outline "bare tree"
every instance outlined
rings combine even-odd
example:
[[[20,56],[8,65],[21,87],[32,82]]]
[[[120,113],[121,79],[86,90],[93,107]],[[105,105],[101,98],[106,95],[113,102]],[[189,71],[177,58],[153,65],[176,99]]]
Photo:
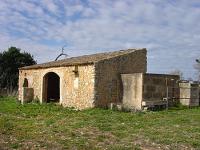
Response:
[[[196,64],[194,66],[195,70],[196,68],[197,74],[197,80],[200,81],[200,58],[198,59],[196,59]]]
[[[181,80],[183,80],[184,79],[182,71],[178,70],[180,69],[175,69],[171,71],[170,70],[169,74],[174,75],[179,75]]]

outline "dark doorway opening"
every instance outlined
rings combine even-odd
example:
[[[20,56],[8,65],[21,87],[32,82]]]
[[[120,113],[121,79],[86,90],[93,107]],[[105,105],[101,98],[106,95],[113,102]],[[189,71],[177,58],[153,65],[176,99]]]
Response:
[[[24,80],[23,87],[28,87],[28,79],[26,77]]]
[[[44,84],[43,88],[44,86],[43,93],[43,99],[47,102],[59,102],[60,98],[60,78],[57,74],[53,72],[51,72],[47,73],[44,77],[44,81],[43,86]]]

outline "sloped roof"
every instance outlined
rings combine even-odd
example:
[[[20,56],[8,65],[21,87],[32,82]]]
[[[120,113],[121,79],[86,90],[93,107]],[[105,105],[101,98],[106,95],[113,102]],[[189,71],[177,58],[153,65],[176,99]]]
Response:
[[[43,68],[58,67],[70,66],[77,65],[81,65],[92,64],[99,61],[103,60],[108,59],[122,55],[127,54],[140,50],[147,50],[144,48],[140,48],[142,49],[132,49],[122,50],[111,52],[99,53],[90,55],[86,55],[82,56],[68,58],[56,61],[53,61],[45,63],[33,65],[20,68],[19,68],[20,70],[37,69]]]

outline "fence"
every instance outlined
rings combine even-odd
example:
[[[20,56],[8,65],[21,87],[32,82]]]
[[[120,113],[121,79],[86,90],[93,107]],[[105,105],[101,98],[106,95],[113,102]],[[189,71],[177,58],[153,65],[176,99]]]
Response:
[[[163,99],[168,101],[172,103],[177,103],[177,102],[183,105],[188,106],[200,106],[200,88],[199,86],[193,87],[188,87],[179,85],[181,86],[179,87],[167,87],[166,90],[166,97],[163,97]]]
[[[164,87],[163,86],[159,88],[159,86],[155,86],[157,87],[153,89],[155,90],[145,90],[143,95],[143,99],[142,106],[155,109],[158,108],[162,107],[166,108],[174,106],[180,103],[181,104],[187,106],[200,106],[200,90],[199,85],[197,86],[188,86],[190,87],[180,85],[179,87],[168,86]]]

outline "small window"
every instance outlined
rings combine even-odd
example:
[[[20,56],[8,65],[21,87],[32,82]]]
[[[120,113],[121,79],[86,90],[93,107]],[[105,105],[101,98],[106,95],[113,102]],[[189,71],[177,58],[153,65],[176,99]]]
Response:
[[[26,77],[24,80],[23,87],[28,87],[28,79]]]

